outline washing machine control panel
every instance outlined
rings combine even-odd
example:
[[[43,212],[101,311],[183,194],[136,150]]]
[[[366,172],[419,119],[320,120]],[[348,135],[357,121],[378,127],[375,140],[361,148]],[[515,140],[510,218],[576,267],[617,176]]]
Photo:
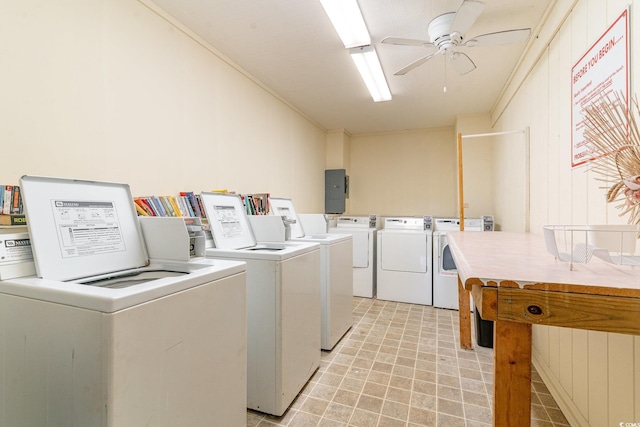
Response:
[[[351,227],[374,228],[378,228],[377,218],[377,214],[373,214],[366,216],[342,216],[337,218],[337,227]]]
[[[494,223],[493,216],[489,215],[486,215],[482,217],[483,227],[483,231],[494,231]]]
[[[433,217],[431,216],[425,216],[423,217],[424,223],[424,230],[433,230]]]
[[[426,216],[422,217],[388,217],[384,219],[384,228],[389,229],[419,230],[432,230],[433,224],[433,220],[432,216]]]

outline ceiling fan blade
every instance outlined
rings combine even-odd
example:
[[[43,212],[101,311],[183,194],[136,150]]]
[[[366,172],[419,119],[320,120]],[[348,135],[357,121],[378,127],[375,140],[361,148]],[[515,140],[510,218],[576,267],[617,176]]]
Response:
[[[450,57],[451,62],[455,70],[461,75],[466,74],[476,69],[474,62],[465,54],[461,52],[453,52]]]
[[[451,23],[448,33],[452,33],[456,32],[463,36],[467,31],[475,22],[479,17],[485,6],[485,4],[479,1],[473,0],[464,0],[462,4],[456,13]]]
[[[437,55],[439,52],[435,52],[431,54],[423,57],[409,64],[400,70],[393,74],[396,75],[405,75],[405,74],[423,64],[433,57]]]
[[[380,42],[386,44],[398,45],[409,46],[420,46],[435,47],[433,44],[425,40],[413,39],[394,37],[386,37]]]
[[[531,32],[530,28],[525,29],[517,29],[485,34],[477,36],[463,43],[462,45],[470,47],[479,46],[496,46],[521,43],[527,40]]]

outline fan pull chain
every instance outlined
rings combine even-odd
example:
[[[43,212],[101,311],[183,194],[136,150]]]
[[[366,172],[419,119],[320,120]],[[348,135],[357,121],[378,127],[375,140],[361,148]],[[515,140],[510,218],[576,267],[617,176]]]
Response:
[[[444,56],[444,84],[443,93],[446,93],[447,91],[447,60],[446,55],[442,55]]]

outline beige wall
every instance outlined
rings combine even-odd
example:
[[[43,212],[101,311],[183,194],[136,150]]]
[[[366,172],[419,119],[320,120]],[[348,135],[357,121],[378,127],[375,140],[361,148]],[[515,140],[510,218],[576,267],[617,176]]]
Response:
[[[453,127],[427,130],[386,134],[356,135],[351,136],[350,183],[350,214],[413,215],[456,216],[457,196],[456,139]]]
[[[270,192],[274,195],[292,197],[300,211],[323,211],[326,132],[289,106],[246,74],[222,59],[215,50],[144,1],[128,0],[33,0],[0,3],[1,99],[0,138],[5,156],[11,148],[11,161],[4,161],[0,173],[0,183],[16,183],[23,173],[130,183],[134,195],[173,194],[186,190],[197,191],[224,188],[241,192]]]
[[[456,128],[443,128],[380,134],[354,135],[349,138],[350,152],[349,160],[343,164],[350,178],[350,197],[348,201],[348,214],[413,215],[458,216],[457,131],[471,134],[484,133],[489,130],[489,114],[459,117]],[[465,211],[465,217],[478,217],[493,213],[492,144],[490,139],[479,138],[463,142],[464,200],[468,207]],[[328,142],[340,138],[329,133]]]
[[[495,132],[530,127],[530,152],[509,141],[499,141],[494,148],[496,214],[506,231],[525,231],[520,211],[510,207],[524,205],[529,181],[531,232],[541,234],[544,224],[581,224],[624,223],[627,219],[618,217],[615,208],[605,202],[604,191],[591,173],[582,168],[571,169],[571,117],[570,71],[573,65],[619,15],[627,4],[627,0],[578,0],[574,2],[559,1],[518,72],[516,78],[492,115]],[[640,337],[570,329],[534,326],[534,359],[536,367],[552,390],[572,425],[613,426],[640,421]],[[640,13],[631,6],[631,47],[632,93],[638,92],[633,83],[640,57],[640,44],[635,44]],[[530,164],[530,178],[525,177]],[[529,165],[520,160],[529,158]]]

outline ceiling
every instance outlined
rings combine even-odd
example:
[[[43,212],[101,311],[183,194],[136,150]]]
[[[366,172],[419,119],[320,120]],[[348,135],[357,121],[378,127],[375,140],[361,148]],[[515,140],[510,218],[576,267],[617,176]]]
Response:
[[[441,54],[403,76],[394,76],[397,70],[432,51],[423,46],[399,46],[380,43],[383,38],[390,36],[428,40],[427,27],[429,21],[440,14],[457,11],[462,0],[358,0],[363,15],[381,62],[393,97],[391,101],[374,103],[352,61],[318,0],[152,0],[159,6],[312,120],[327,130],[343,129],[350,134],[399,131],[455,125],[455,116],[489,112],[525,49],[527,42],[516,45],[459,48],[475,62],[477,69],[463,76],[458,75]],[[531,28],[533,37],[546,8],[552,0],[484,0],[486,6],[479,18],[466,34],[466,39],[482,34],[512,29]]]

